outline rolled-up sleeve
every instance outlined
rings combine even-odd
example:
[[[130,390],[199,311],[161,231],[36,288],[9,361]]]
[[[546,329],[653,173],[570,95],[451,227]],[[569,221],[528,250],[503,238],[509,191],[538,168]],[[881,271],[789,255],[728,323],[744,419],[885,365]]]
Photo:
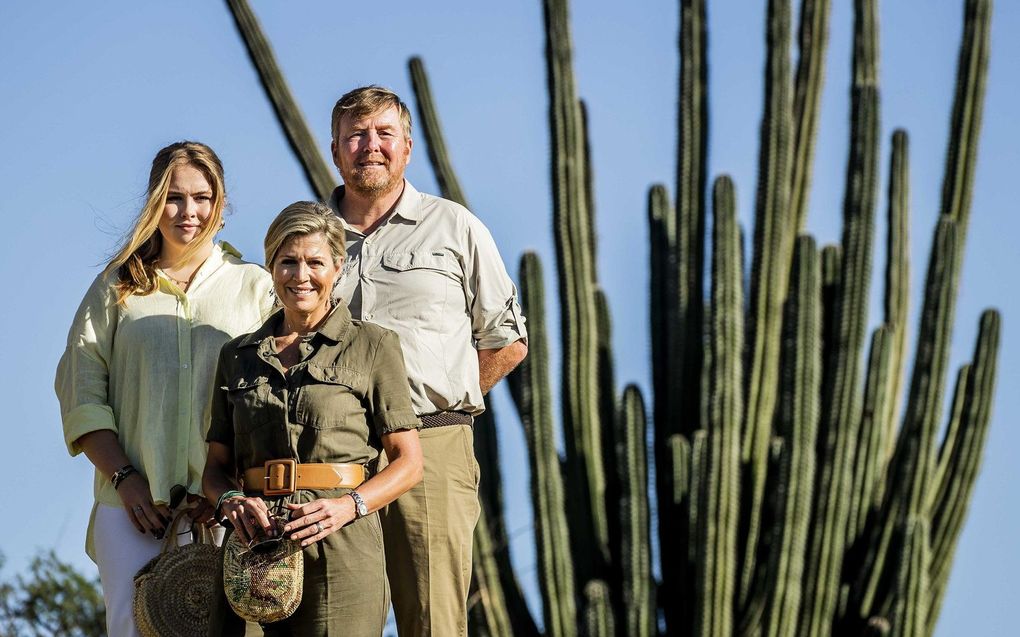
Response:
[[[389,330],[385,330],[377,346],[372,366],[371,385],[367,394],[371,405],[372,421],[376,432],[381,435],[403,430],[419,428],[420,422],[413,410],[402,351],[397,334]]]
[[[118,310],[112,289],[105,278],[101,276],[94,281],[78,309],[68,335],[66,348],[58,364],[55,381],[55,390],[59,402],[65,441],[69,453],[73,456],[83,452],[78,440],[84,435],[98,430],[110,430],[117,433],[118,429],[113,410],[109,403],[109,370]]]
[[[472,335],[476,349],[500,349],[520,340],[528,343],[524,317],[519,304],[517,290],[507,272],[491,234],[477,218],[471,216],[467,228],[467,246],[465,264],[465,291],[471,316]]]

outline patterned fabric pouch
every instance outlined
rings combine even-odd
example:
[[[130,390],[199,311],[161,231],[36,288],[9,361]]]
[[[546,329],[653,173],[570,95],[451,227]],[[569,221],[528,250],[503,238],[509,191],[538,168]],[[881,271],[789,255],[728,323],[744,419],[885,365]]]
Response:
[[[223,559],[223,583],[227,600],[237,615],[246,620],[261,623],[269,623],[279,621],[292,615],[302,601],[303,585],[303,553],[299,542],[284,537],[258,538],[249,546],[240,540],[237,534],[233,532],[224,544]],[[274,520],[280,528],[287,522],[286,517],[274,516]]]

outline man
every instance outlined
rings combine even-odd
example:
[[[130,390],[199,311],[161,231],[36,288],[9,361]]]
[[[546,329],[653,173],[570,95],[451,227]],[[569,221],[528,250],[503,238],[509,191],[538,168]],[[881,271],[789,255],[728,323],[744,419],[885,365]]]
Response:
[[[413,143],[409,110],[396,94],[384,88],[371,86],[355,89],[339,99],[332,113],[332,156],[345,184],[335,190],[329,203],[346,225],[348,256],[336,294],[347,300],[354,318],[374,322],[399,333],[415,410],[421,421],[420,439],[424,458],[423,482],[390,505],[382,515],[388,576],[400,637],[428,636],[445,637],[466,634],[466,603],[471,572],[472,534],[479,515],[478,465],[473,452],[472,418],[483,411],[483,394],[525,358],[527,337],[515,290],[488,230],[467,210],[456,203],[416,191],[404,178]]]

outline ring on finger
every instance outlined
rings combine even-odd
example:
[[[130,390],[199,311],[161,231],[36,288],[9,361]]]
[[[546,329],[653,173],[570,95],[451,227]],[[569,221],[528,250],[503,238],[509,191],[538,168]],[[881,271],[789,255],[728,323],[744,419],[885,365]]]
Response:
[[[325,529],[326,527],[321,523],[323,522],[319,521],[315,523],[318,531],[318,533],[322,533]]]

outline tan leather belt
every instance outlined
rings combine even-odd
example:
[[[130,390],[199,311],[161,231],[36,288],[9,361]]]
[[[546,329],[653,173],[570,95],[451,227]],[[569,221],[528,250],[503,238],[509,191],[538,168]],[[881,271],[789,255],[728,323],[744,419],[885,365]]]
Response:
[[[244,490],[259,491],[268,496],[288,495],[299,489],[318,489],[355,488],[364,482],[367,476],[364,465],[349,463],[298,463],[292,459],[267,460],[264,466],[248,469],[243,474],[243,486]]]

